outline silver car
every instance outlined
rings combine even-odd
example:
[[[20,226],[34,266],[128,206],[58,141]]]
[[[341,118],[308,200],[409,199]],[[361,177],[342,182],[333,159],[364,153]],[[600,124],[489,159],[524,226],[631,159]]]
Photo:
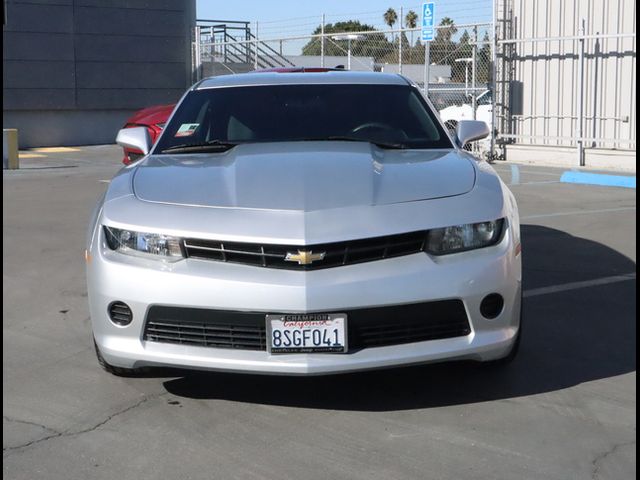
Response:
[[[245,74],[206,79],[193,86],[181,99],[155,145],[151,145],[145,128],[122,129],[117,140],[121,146],[140,149],[147,155],[116,174],[90,221],[86,248],[88,292],[96,351],[101,365],[112,374],[127,375],[154,366],[291,375],[327,374],[451,360],[506,363],[516,355],[520,337],[521,295],[521,249],[518,213],[515,198],[489,165],[461,149],[468,142],[487,137],[488,127],[482,122],[459,122],[456,138],[451,138],[422,92],[402,76],[378,73],[325,72]]]

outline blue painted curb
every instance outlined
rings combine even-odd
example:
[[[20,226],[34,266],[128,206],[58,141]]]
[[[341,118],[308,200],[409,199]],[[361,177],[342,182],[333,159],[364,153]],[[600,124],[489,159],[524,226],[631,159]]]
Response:
[[[567,171],[562,174],[560,181],[564,183],[570,183],[596,185],[629,188],[636,189],[636,176],[631,176],[611,175],[571,171]]]

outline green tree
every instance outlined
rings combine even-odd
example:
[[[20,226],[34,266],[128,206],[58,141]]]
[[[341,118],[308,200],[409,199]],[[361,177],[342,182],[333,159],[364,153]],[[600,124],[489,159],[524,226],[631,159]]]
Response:
[[[492,60],[490,38],[489,33],[485,31],[482,42],[482,45],[477,54],[477,72],[478,82],[483,83],[490,83],[492,71],[491,66]]]
[[[470,36],[467,30],[465,30],[460,37],[455,48],[455,54],[451,55],[452,75],[452,81],[457,82],[464,82],[466,73],[467,66],[465,62],[455,62],[454,59],[468,58],[472,58],[473,52],[473,46],[471,45]],[[473,66],[469,65],[469,75],[471,75],[472,67]]]
[[[358,56],[364,56],[373,57],[377,62],[392,50],[392,45],[387,39],[383,33],[376,32],[373,26],[352,20],[331,24],[326,24],[324,30],[327,37],[325,37],[324,54],[328,56],[345,56],[347,51],[348,45],[347,40],[335,40],[331,39],[331,35],[351,32],[373,32],[367,35],[362,39],[352,41],[351,46],[353,55]],[[302,55],[317,56],[321,54],[321,39],[318,37],[313,37],[302,49]],[[313,32],[313,35],[319,35],[322,31],[322,27],[318,26]]]
[[[401,32],[399,39],[394,42],[397,50],[399,42],[402,42],[402,57],[403,63],[412,63],[413,54],[411,44],[408,39],[405,32]],[[396,63],[397,61],[397,55],[396,57]]]
[[[453,65],[453,61],[452,57],[456,48],[456,44],[452,39],[457,32],[454,22],[450,17],[444,17],[440,22],[434,39],[431,43],[430,50],[431,61],[436,64],[449,65]]]

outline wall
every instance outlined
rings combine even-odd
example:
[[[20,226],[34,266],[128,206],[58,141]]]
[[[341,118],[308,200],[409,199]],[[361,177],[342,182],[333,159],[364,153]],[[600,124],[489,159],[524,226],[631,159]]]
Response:
[[[516,143],[545,146],[575,146],[580,108],[583,109],[583,137],[593,137],[598,139],[583,142],[586,148],[626,150],[635,152],[636,128],[636,55],[635,38],[584,39],[584,69],[583,94],[580,96],[580,42],[576,40],[553,40],[542,42],[527,42],[501,47],[498,68],[511,87],[509,100],[502,102],[509,107],[504,133],[527,135],[534,138],[518,138]],[[636,0],[498,0],[504,27],[502,38],[528,39],[546,37],[576,36],[581,34],[582,20],[585,20],[584,31],[587,35],[636,33]]]
[[[20,147],[112,143],[119,128],[132,111],[148,106],[175,102],[191,83],[191,29],[195,22],[195,0],[10,0],[7,4],[7,23],[3,30],[3,128],[19,128]]]

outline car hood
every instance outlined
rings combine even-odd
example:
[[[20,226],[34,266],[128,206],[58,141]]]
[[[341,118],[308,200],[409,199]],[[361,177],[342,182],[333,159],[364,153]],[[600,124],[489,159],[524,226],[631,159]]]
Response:
[[[133,189],[137,198],[143,201],[204,207],[311,211],[354,206],[391,204],[455,196],[469,192],[474,186],[476,174],[472,159],[452,149],[442,150],[383,150],[368,143],[352,142],[285,142],[281,143],[244,144],[222,153],[166,155],[151,155],[137,167],[133,181]]]

